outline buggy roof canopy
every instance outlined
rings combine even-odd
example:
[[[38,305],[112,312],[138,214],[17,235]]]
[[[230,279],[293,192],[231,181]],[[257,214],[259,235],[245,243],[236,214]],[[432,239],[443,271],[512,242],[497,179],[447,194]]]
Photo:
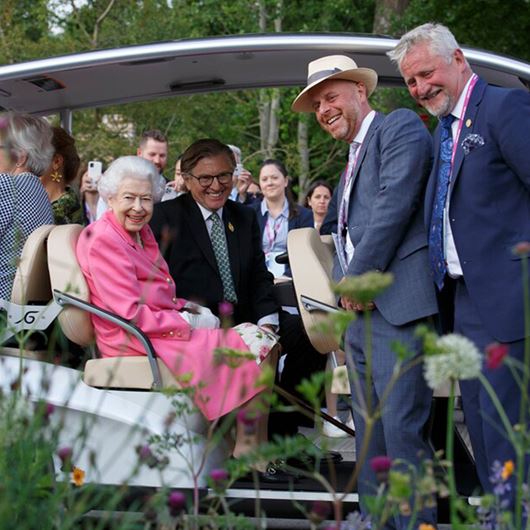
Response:
[[[0,67],[0,107],[39,114],[60,113],[66,111],[162,98],[178,95],[229,90],[275,87],[297,87],[306,85],[307,62],[324,55],[344,54],[352,57],[358,65],[375,69],[379,75],[379,87],[404,86],[399,72],[385,54],[396,45],[397,40],[383,36],[346,34],[284,34],[280,33],[179,40],[72,54]],[[482,50],[465,48],[464,52],[473,69],[490,83],[500,86],[526,88],[530,87],[530,64]]]

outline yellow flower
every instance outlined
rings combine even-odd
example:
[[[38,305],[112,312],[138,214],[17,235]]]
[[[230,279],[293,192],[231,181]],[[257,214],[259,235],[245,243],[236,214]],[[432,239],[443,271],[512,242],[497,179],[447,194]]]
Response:
[[[85,473],[86,472],[81,469],[74,466],[73,468],[72,475],[72,479],[75,485],[79,487],[83,485],[85,477]]]
[[[513,474],[514,470],[514,464],[512,460],[509,460],[505,462],[501,473],[501,477],[503,481],[505,481]]]
[[[418,526],[419,530],[436,530],[434,526],[430,524],[423,523]]]

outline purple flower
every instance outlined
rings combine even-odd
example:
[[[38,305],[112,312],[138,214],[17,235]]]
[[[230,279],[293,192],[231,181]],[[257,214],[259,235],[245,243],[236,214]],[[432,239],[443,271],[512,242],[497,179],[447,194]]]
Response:
[[[331,507],[329,502],[317,500],[313,502],[309,515],[310,519],[314,522],[318,523],[326,519],[331,512]]]
[[[370,460],[370,466],[372,470],[376,473],[384,473],[390,470],[392,464],[392,460],[387,456],[376,456]]]
[[[386,483],[388,480],[388,473],[391,467],[392,463],[391,459],[387,456],[382,455],[372,458],[370,461],[370,466],[376,475],[376,479],[381,483]]]
[[[258,412],[250,412],[244,409],[240,409],[237,414],[237,421],[242,424],[246,426],[254,426],[259,419],[260,415]]]
[[[226,488],[228,484],[229,474],[227,470],[220,468],[214,469],[210,472],[209,479],[212,488],[218,493],[222,492]]]
[[[182,492],[174,490],[170,492],[167,499],[167,503],[171,516],[175,517],[182,511],[186,504],[186,497]]]
[[[45,412],[45,418],[47,418],[48,419],[53,413],[55,409],[55,407],[54,405],[50,403],[46,403]]]
[[[136,451],[138,455],[140,460],[145,461],[149,459],[153,456],[149,445],[145,443],[145,445],[138,446],[136,447]]]
[[[0,129],[4,129],[8,127],[9,123],[9,121],[6,117],[2,116],[0,118]]]
[[[71,447],[66,446],[61,448],[57,451],[57,454],[63,464],[70,462],[73,452]]]
[[[492,465],[492,472],[489,478],[490,482],[493,486],[493,493],[498,497],[504,496],[507,492],[511,491],[511,484],[503,478],[503,473],[504,465],[500,462],[496,460]]]
[[[232,316],[233,312],[233,306],[230,302],[224,301],[219,304],[219,315],[222,317],[226,318]]]
[[[39,401],[35,406],[35,410],[36,414],[41,415],[44,423],[46,424],[49,420],[55,409],[54,405],[50,403],[42,401]]]
[[[210,477],[215,483],[219,483],[223,482],[227,480],[229,476],[229,474],[226,469],[221,468],[217,468],[219,469],[213,469],[210,473]]]

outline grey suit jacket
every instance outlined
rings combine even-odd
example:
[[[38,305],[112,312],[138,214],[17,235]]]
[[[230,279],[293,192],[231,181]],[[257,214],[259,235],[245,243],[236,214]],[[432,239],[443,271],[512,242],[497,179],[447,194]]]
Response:
[[[348,223],[348,232],[355,249],[353,257],[348,266],[347,275],[358,275],[371,270],[390,272],[395,276],[392,286],[375,300],[376,305],[383,317],[392,325],[401,325],[437,313],[436,296],[428,262],[427,239],[423,221],[423,196],[432,161],[432,142],[429,133],[417,115],[410,110],[398,109],[387,116],[376,114],[360,150],[353,176],[353,183],[349,202]],[[333,277],[337,281],[343,276],[336,258]],[[340,204],[344,189],[344,178],[339,185],[338,195]]]

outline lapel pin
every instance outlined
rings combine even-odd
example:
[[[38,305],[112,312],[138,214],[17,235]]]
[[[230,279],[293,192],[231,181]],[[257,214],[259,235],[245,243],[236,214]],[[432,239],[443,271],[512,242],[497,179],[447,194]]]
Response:
[[[465,123],[467,128],[470,128],[472,124],[471,118],[470,120],[469,117],[466,121],[466,123]]]
[[[234,232],[234,227],[230,221],[228,224],[228,229],[231,231],[229,232]]]

